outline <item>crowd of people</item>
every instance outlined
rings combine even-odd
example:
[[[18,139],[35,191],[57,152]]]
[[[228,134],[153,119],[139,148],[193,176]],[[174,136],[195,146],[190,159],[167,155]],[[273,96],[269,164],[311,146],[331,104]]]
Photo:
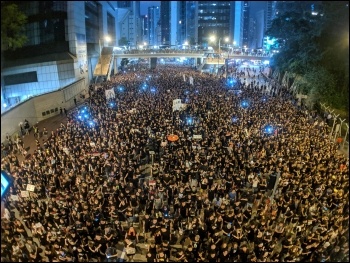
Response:
[[[140,251],[139,243],[147,243],[146,257],[148,262],[277,262],[348,261],[349,169],[348,159],[337,152],[336,145],[328,139],[328,126],[315,113],[298,106],[286,88],[269,84],[259,69],[236,69],[229,74],[239,85],[233,85],[227,78],[204,74],[185,67],[157,66],[159,68],[116,74],[111,80],[90,88],[87,103],[67,113],[68,120],[39,144],[32,157],[19,163],[17,156],[11,151],[2,160],[2,168],[16,178],[5,203],[7,210],[1,224],[1,261],[14,262],[81,262],[110,260],[116,256],[118,243],[123,243],[128,261],[134,261],[133,256]],[[181,110],[172,111],[174,99],[181,99],[186,106]],[[115,98],[106,99],[106,89],[115,92]],[[167,140],[170,134],[178,135],[178,140]],[[14,208],[18,209],[21,220],[14,217]],[[26,191],[28,184],[36,186],[34,191]],[[182,244],[181,248],[174,250],[173,244]],[[28,236],[24,224],[31,232],[33,237]]]

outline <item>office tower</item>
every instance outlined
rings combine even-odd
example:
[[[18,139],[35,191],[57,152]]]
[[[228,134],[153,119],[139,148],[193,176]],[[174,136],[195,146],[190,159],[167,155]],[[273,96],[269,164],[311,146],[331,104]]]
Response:
[[[2,100],[7,106],[11,106],[30,97],[60,89],[84,78],[84,84],[81,88],[86,88],[92,78],[92,72],[98,60],[100,45],[112,45],[116,42],[117,28],[116,23],[117,15],[116,10],[117,6],[103,1],[18,1],[16,3],[21,11],[27,15],[29,21],[25,26],[25,33],[28,39],[27,43],[21,48],[14,51],[7,50],[3,52],[2,89]],[[110,35],[112,41],[107,43],[103,40],[105,35]]]
[[[184,44],[186,40],[190,45],[194,45],[199,42],[198,41],[198,6],[196,2],[197,1],[181,1],[183,2],[178,2],[178,20],[179,18],[177,31],[178,33],[178,43],[180,44]]]
[[[266,3],[265,18],[264,31],[268,30],[271,26],[272,21],[275,17],[276,3],[278,1],[267,1]]]
[[[254,17],[250,17],[249,22],[249,30],[248,43],[248,47],[253,48],[251,49],[256,49],[257,47],[256,30],[256,18]]]
[[[256,48],[262,48],[263,46],[263,41],[265,30],[265,12],[263,9],[257,12],[256,13],[255,20],[256,18]]]
[[[164,45],[168,45],[175,46],[179,44],[178,35],[179,12],[178,7],[179,6],[181,2],[175,1],[161,1],[161,12],[160,10],[161,16],[160,20],[161,30],[161,44]]]
[[[171,13],[170,9],[171,3],[170,1],[161,1],[160,11],[161,17],[160,16],[161,34],[161,44],[164,45],[170,45],[170,35],[171,25],[170,23]]]
[[[141,18],[141,31],[142,41],[148,43],[149,43],[149,20],[148,15],[142,15]]]
[[[249,45],[249,28],[250,30],[249,24],[249,20],[250,10],[249,1],[244,1],[243,8],[243,39],[242,46],[245,46],[251,48]]]
[[[141,33],[141,28],[140,5],[140,1],[122,1],[120,4],[117,0],[118,5],[119,27],[120,32],[120,36],[119,40],[123,38],[127,40],[129,47],[135,47],[144,42]],[[119,6],[123,6],[120,9]],[[120,16],[119,14],[120,11]]]
[[[149,33],[147,42],[148,42],[150,46],[160,45],[159,44],[157,34],[157,29],[160,17],[160,8],[157,6],[153,6],[148,8],[148,23]]]
[[[210,45],[217,45],[218,38],[223,38],[227,37],[232,41],[233,35],[234,30],[241,30],[241,25],[236,24],[243,21],[236,21],[236,7],[235,2],[231,1],[198,1],[198,40],[199,44]],[[210,36],[216,35],[216,43],[210,43]],[[239,12],[243,12],[241,8]],[[241,42],[241,35],[240,40]]]
[[[231,24],[230,31],[233,37],[233,44],[234,42],[236,47],[243,47],[243,35],[244,15],[243,16],[244,9],[244,5],[243,1],[233,1],[231,5],[231,17],[232,21]]]

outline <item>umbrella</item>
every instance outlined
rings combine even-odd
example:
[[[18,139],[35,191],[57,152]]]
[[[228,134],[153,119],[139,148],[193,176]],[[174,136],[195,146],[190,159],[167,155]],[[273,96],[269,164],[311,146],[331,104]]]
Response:
[[[174,142],[178,140],[179,138],[179,136],[172,134],[170,135],[168,135],[167,138],[169,141]]]

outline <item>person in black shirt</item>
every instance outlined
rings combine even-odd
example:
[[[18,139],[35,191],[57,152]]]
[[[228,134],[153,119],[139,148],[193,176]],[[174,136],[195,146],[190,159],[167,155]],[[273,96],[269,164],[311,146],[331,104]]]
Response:
[[[248,250],[246,245],[244,244],[239,250],[239,254],[240,262],[247,262],[248,256]]]

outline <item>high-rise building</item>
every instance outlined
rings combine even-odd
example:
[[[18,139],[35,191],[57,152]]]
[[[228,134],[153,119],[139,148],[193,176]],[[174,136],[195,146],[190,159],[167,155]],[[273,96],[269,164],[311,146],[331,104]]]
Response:
[[[231,5],[231,16],[232,20],[231,24],[230,31],[233,37],[233,42],[236,47],[243,47],[243,37],[244,13],[244,5],[243,1],[233,1]]]
[[[118,11],[120,11],[119,29],[120,31],[120,39],[126,39],[129,47],[135,47],[142,43],[143,39],[141,33],[141,28],[140,5],[140,1],[123,1],[121,2],[117,1],[118,5]]]
[[[142,15],[141,18],[141,29],[142,41],[148,43],[149,43],[149,19],[148,15]]]
[[[277,1],[266,1],[265,19],[264,29],[265,31],[269,29],[271,27],[272,21],[275,18],[276,4]]]
[[[178,4],[178,30],[177,28],[178,34],[178,43],[183,44],[186,40],[190,45],[194,45],[199,42],[198,41],[198,29],[197,31],[198,25],[198,6],[195,1],[179,1]]]
[[[170,24],[171,12],[170,8],[171,6],[171,2],[169,1],[161,1],[160,11],[161,17],[160,16],[161,34],[161,44],[164,45],[170,45],[170,38],[171,22]]]
[[[243,6],[243,35],[242,46],[245,46],[251,48],[249,45],[249,31],[250,27],[249,26],[249,22],[250,10],[249,1],[244,1]]]
[[[302,13],[311,13],[312,15],[316,15],[320,13],[322,9],[321,7],[322,5],[322,1],[276,1],[275,10],[275,16],[277,17],[288,11],[295,11],[299,12],[302,11]]]
[[[257,47],[256,30],[256,18],[254,17],[250,17],[249,22],[249,31],[248,42],[248,46],[249,48],[256,49]]]
[[[148,42],[150,46],[152,46],[159,45],[157,34],[157,28],[159,23],[160,15],[160,8],[157,6],[153,6],[148,8],[148,23],[149,33],[147,42]]]
[[[198,40],[199,44],[205,44],[217,45],[218,38],[223,38],[227,37],[231,39],[233,38],[233,31],[232,29],[236,27],[235,15],[236,15],[235,9],[235,5],[233,1],[198,1]],[[216,36],[216,43],[210,43],[210,36]]]
[[[255,17],[256,19],[256,48],[262,48],[263,46],[263,41],[265,30],[265,12],[263,9],[257,12]]]
[[[28,16],[28,22],[25,26],[25,31],[28,41],[23,47],[14,51],[4,51],[4,55],[2,75],[2,100],[9,107],[30,97],[60,89],[78,80],[85,79],[85,85],[89,84],[93,76],[92,72],[99,58],[100,46],[116,44],[117,28],[117,2],[94,1],[17,1],[18,8]],[[103,38],[110,34],[111,42],[107,43]]]

